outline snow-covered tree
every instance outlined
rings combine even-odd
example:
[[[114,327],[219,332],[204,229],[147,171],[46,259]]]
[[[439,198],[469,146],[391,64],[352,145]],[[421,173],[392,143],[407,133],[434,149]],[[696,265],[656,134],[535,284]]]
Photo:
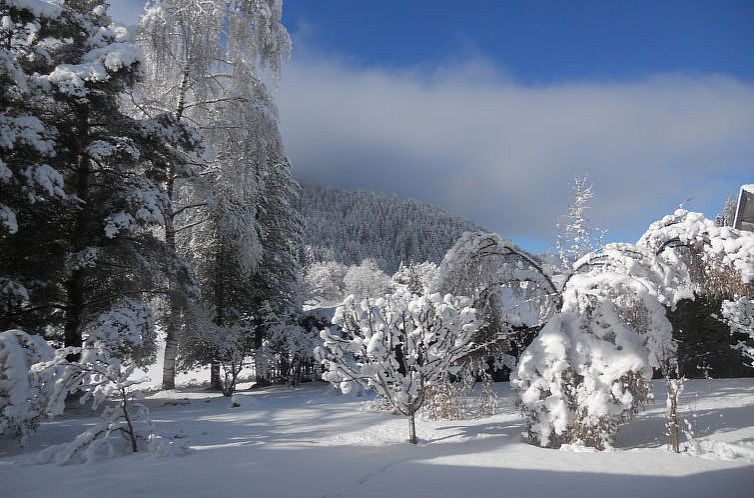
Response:
[[[552,314],[557,304],[559,289],[553,281],[547,268],[532,256],[494,233],[482,232],[466,232],[448,252],[439,267],[431,288],[433,292],[447,293],[470,296],[480,319],[485,322],[475,341],[482,346],[475,351],[476,359],[483,360],[480,365],[485,369],[487,358],[504,359],[520,336],[525,336],[538,329],[544,319]]]
[[[246,0],[230,3],[223,0],[158,0],[147,5],[141,20],[140,38],[152,77],[146,87],[144,108],[172,113],[178,121],[189,120],[196,123],[215,152],[215,156],[198,175],[195,169],[182,170],[168,164],[166,184],[172,210],[166,226],[166,241],[194,262],[215,262],[214,269],[199,268],[206,298],[205,308],[215,310],[215,321],[219,328],[235,326],[224,313],[235,306],[238,315],[255,311],[238,308],[238,302],[225,302],[225,287],[245,282],[250,286],[263,279],[261,273],[280,275],[279,268],[271,269],[279,261],[289,262],[290,246],[297,242],[295,212],[289,207],[295,185],[283,153],[277,126],[277,111],[263,81],[263,70],[278,76],[282,60],[291,48],[288,34],[280,22],[282,3],[278,0]],[[182,313],[176,303],[171,301],[163,385],[166,389],[174,386],[175,360],[180,323],[174,318]],[[216,362],[213,367],[214,383],[220,382]],[[246,298],[247,308],[262,304]],[[285,272],[297,273],[296,265],[290,265]],[[240,278],[238,283],[232,284],[226,280]]]
[[[586,254],[599,248],[602,235],[601,231],[590,225],[589,214],[592,207],[591,203],[594,196],[593,187],[587,176],[575,176],[570,186],[572,193],[572,200],[566,212],[558,221],[556,227],[556,248],[563,268],[568,270],[579,259]]]
[[[432,286],[436,277],[438,269],[437,265],[429,260],[421,263],[414,263],[406,265],[402,263],[392,278],[395,283],[405,285],[409,291],[418,294],[422,294],[428,291]]]
[[[734,348],[738,349],[745,357],[751,357],[752,345],[752,300],[754,296],[754,233],[721,226],[700,214],[678,209],[673,215],[669,215],[651,225],[637,244],[652,251],[673,270],[675,288],[679,290],[674,302],[682,298],[694,299],[700,296],[710,296],[720,300],[722,305],[719,315],[730,327],[735,340]]]
[[[737,200],[736,196],[731,195],[726,199],[721,212],[716,215],[715,222],[718,226],[722,226],[733,227],[735,219],[737,204]]]
[[[349,268],[345,265],[332,261],[325,261],[323,262],[314,262],[307,266],[305,272],[305,279],[312,293],[312,299],[318,306],[331,306],[340,303],[346,295],[344,278]]]
[[[356,301],[350,295],[333,317],[333,323],[339,326],[340,333],[324,329],[320,335],[325,344],[317,351],[327,370],[324,379],[339,385],[344,392],[349,391],[354,382],[366,388],[372,388],[399,412],[409,418],[409,442],[416,444],[415,415],[424,403],[427,389],[441,381],[451,371],[451,367],[474,347],[471,340],[480,325],[469,299],[437,294],[418,296],[402,289],[383,297]]]
[[[345,291],[347,295],[354,295],[357,300],[368,298],[375,298],[381,296],[390,290],[392,283],[390,278],[380,269],[375,260],[371,259],[364,259],[358,266],[350,266],[344,277]]]
[[[2,3],[5,40],[3,54],[5,77],[13,80],[4,96],[10,101],[4,118],[2,162],[9,165],[11,190],[28,200],[14,216],[20,223],[18,234],[1,238],[0,265],[3,294],[13,294],[9,308],[2,311],[3,328],[22,327],[30,332],[44,333],[73,347],[80,347],[87,328],[127,298],[145,303],[165,290],[167,281],[192,288],[190,273],[152,232],[163,224],[167,198],[155,178],[155,159],[163,146],[164,135],[154,121],[135,119],[121,112],[120,99],[142,74],[142,58],[137,48],[129,42],[127,30],[111,23],[104,0],[66,2],[12,1]],[[16,138],[21,131],[23,138],[21,143]]]

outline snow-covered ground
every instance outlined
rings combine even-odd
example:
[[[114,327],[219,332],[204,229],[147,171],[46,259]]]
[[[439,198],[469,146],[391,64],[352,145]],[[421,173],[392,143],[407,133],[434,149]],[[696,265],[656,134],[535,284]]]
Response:
[[[70,439],[93,421],[82,410],[45,425],[24,454],[6,441],[0,442],[0,496],[7,497],[242,497],[556,497],[754,497],[754,379],[690,381],[683,395],[683,416],[692,421],[703,455],[673,454],[664,448],[663,421],[664,401],[652,404],[620,432],[615,451],[601,453],[543,449],[521,442],[522,420],[516,410],[507,384],[496,384],[500,394],[498,415],[478,420],[418,422],[419,446],[405,444],[406,420],[389,414],[362,411],[362,401],[332,393],[327,385],[315,382],[296,389],[278,387],[239,394],[241,407],[231,409],[229,399],[195,390],[156,393],[147,399],[159,433],[192,448],[185,456],[156,457],[136,454],[87,466],[28,465],[28,458],[44,446]],[[655,381],[656,399],[664,400],[663,384]]]

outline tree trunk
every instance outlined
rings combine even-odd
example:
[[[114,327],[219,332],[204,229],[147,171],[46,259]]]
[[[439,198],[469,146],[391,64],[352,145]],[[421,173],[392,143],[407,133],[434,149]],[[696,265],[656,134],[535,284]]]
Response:
[[[162,390],[175,390],[176,362],[178,347],[179,317],[181,312],[180,305],[175,295],[174,282],[169,282],[169,306],[166,333],[166,345],[164,353]],[[175,234],[175,217],[174,213],[176,172],[174,164],[168,164],[166,174],[166,192],[168,199],[168,210],[165,214],[165,240],[167,248],[173,255],[177,255],[177,250]],[[188,72],[184,69],[179,92],[179,98],[175,114],[176,120],[180,121],[185,110],[185,98],[188,88]]]
[[[210,390],[217,391],[223,391],[223,385],[220,370],[220,364],[217,360],[212,360],[210,367],[210,372],[211,376],[210,381]]]
[[[669,403],[668,426],[668,436],[671,449],[676,453],[680,453],[680,435],[677,411],[677,406],[679,390],[677,384],[671,379],[666,379],[667,393]]]
[[[162,389],[165,390],[170,390],[175,389],[176,363],[178,345],[178,341],[174,329],[169,325],[172,320],[168,320],[168,324],[166,342],[164,354]],[[173,310],[171,308],[171,315]]]
[[[221,328],[224,324],[224,318],[226,302],[225,301],[225,291],[223,251],[224,243],[221,237],[219,245],[216,251],[215,272],[216,272],[214,284],[215,286],[215,301],[216,310],[215,323]],[[220,362],[214,358],[211,363],[211,373],[210,388],[213,390],[219,390],[224,391],[223,384],[220,373]]]
[[[413,409],[410,409],[408,417],[409,433],[408,442],[412,444],[417,444],[417,439],[415,425],[415,413]]]
[[[92,207],[88,204],[89,198],[89,183],[91,170],[90,159],[84,152],[88,139],[89,130],[88,115],[88,109],[84,106],[77,109],[77,123],[79,140],[77,144],[77,176],[75,190],[75,195],[82,201],[78,209],[72,234],[71,247],[74,252],[78,252],[87,247],[88,243],[87,237],[88,213]],[[64,346],[69,347],[82,347],[83,343],[81,332],[85,303],[84,271],[80,269],[72,271],[64,285],[66,292],[66,314],[64,328]],[[75,361],[80,360],[80,354],[69,355],[68,361]]]
[[[254,340],[255,352],[254,356],[255,378],[255,387],[262,387],[270,384],[269,377],[269,371],[267,363],[267,359],[262,350],[264,335],[264,333],[260,324],[258,324],[254,332]]]
[[[181,312],[179,303],[175,295],[174,283],[170,282],[168,295],[169,307],[166,331],[166,344],[164,353],[162,390],[168,390],[175,389],[176,362],[178,347],[178,329],[179,323],[178,318]],[[175,217],[173,212],[175,177],[175,171],[173,165],[168,165],[167,172],[166,192],[169,200],[168,211],[165,216],[165,239],[167,248],[173,255],[177,254],[175,232]]]

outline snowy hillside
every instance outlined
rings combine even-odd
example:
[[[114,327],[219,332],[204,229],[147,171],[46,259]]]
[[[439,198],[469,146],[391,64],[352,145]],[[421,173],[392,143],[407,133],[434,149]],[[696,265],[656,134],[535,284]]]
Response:
[[[141,453],[88,466],[69,467],[24,465],[41,447],[68,439],[92,421],[84,411],[46,425],[25,454],[6,442],[0,449],[0,479],[3,496],[18,498],[54,496],[59,497],[249,496],[254,497],[455,497],[510,496],[519,498],[552,496],[567,497],[605,496],[618,497],[747,497],[754,485],[754,426],[754,385],[747,379],[690,381],[682,397],[681,414],[693,424],[700,455],[673,454],[664,447],[664,402],[654,402],[620,432],[615,450],[607,452],[579,452],[538,448],[521,441],[523,426],[507,384],[496,384],[500,394],[497,416],[475,420],[418,422],[419,446],[405,444],[405,419],[382,412],[362,412],[362,400],[332,394],[328,386],[317,382],[295,390],[283,387],[239,394],[241,407],[228,409],[229,399],[200,392],[161,392],[148,399],[159,433],[190,449],[185,456],[151,457]],[[663,383],[654,382],[657,399],[664,399]]]
[[[332,260],[348,265],[358,264],[365,258],[374,258],[383,270],[390,274],[394,273],[401,263],[430,261],[438,263],[463,232],[479,230],[480,226],[432,205],[367,191],[350,191],[314,184],[303,184],[301,195],[295,204],[305,220],[304,244],[309,247],[314,261]]]

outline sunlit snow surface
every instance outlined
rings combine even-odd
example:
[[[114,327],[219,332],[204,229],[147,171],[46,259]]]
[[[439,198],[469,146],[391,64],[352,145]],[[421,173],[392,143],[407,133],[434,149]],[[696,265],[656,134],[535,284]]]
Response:
[[[569,449],[554,450],[537,448],[521,441],[523,426],[507,384],[496,384],[500,397],[498,415],[480,420],[418,422],[419,446],[406,444],[406,419],[362,410],[363,399],[335,395],[324,383],[314,383],[295,390],[283,387],[238,394],[239,408],[230,408],[231,400],[196,389],[153,394],[148,400],[159,433],[191,448],[189,455],[151,458],[142,453],[86,466],[37,466],[24,463],[41,447],[68,439],[94,421],[84,409],[44,426],[24,454],[6,441],[0,442],[0,497],[196,497],[219,496],[258,497],[556,497],[610,496],[615,497],[749,497],[754,489],[754,380],[750,379],[689,381],[683,395],[682,416],[692,422],[702,455],[676,455],[664,449],[662,413],[665,405],[662,382],[654,382],[657,401],[619,432],[615,451],[599,453]]]

